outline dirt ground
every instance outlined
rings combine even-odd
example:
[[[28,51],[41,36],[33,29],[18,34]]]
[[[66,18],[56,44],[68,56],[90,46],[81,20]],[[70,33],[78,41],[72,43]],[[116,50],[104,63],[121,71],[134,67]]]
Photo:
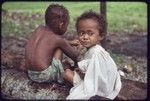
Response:
[[[110,53],[121,54],[121,58],[123,59],[123,63],[119,64],[118,64],[120,68],[123,68],[125,66],[130,65],[133,70],[131,73],[125,73],[125,77],[129,79],[143,82],[147,83],[147,33],[145,32],[141,33],[131,33],[133,34],[125,33],[116,33],[118,34],[112,33],[108,33],[108,35],[106,41],[106,48]]]
[[[120,69],[124,68],[124,66],[126,66],[130,65],[130,67],[134,69],[133,70],[131,73],[125,73],[125,78],[132,79],[130,80],[140,81],[146,83],[147,83],[147,33],[143,33],[135,33],[131,34],[123,33],[109,33],[107,34],[106,43],[106,47],[105,45],[106,50],[110,53],[110,56],[112,53],[116,55],[117,57],[119,54],[120,59],[124,60],[122,62],[118,62],[117,64]],[[2,37],[2,46],[1,51],[2,57],[1,55],[2,62],[1,67],[5,68],[6,67],[11,68],[15,68],[19,66],[23,66],[24,64],[24,48],[28,39],[24,37]],[[65,35],[68,39],[74,36]],[[14,57],[10,55],[12,54],[13,56],[15,53],[15,57],[17,57],[19,58],[13,59]],[[13,62],[13,64],[11,60],[15,60]],[[19,61],[21,60],[22,62]]]

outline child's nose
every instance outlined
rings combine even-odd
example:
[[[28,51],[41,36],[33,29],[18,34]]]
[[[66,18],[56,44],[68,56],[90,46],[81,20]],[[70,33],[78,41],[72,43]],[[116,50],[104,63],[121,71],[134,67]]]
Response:
[[[87,38],[88,40],[88,35],[86,33],[84,36],[85,41]]]

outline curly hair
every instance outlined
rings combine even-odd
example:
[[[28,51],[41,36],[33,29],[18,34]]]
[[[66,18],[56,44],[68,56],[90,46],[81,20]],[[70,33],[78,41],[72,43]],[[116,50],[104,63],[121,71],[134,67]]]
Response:
[[[92,19],[97,22],[99,30],[99,34],[102,36],[104,36],[104,19],[103,15],[100,15],[95,12],[91,10],[84,12],[82,15],[77,18],[76,25],[75,24],[77,31],[78,29],[78,25],[81,20],[90,19]]]
[[[56,30],[59,25],[61,22],[65,22],[65,23],[69,22],[69,12],[68,11],[64,6],[56,4],[52,4],[50,5],[49,5],[45,12],[45,24],[53,30]]]

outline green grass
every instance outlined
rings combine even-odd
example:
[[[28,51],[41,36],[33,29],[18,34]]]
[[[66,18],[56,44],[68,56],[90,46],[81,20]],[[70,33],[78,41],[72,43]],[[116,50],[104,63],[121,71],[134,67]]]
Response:
[[[145,3],[139,2],[120,2],[118,3],[114,2],[110,2],[112,3],[108,3],[107,9],[108,13],[107,11],[108,26],[108,30],[111,32],[128,32],[130,33],[136,31],[147,31],[147,5]]]
[[[3,9],[11,11],[11,12],[16,11],[28,12],[39,13],[44,14],[45,11],[49,4],[55,3],[55,4],[57,3],[63,5],[69,10],[71,15],[74,14],[81,12],[85,10],[91,9],[96,10],[98,11],[99,9],[99,2],[5,2],[2,6]]]
[[[108,28],[108,32],[114,32],[121,33],[126,32],[131,33],[136,31],[140,32],[145,31],[147,31],[147,6],[145,3],[141,2],[107,2],[107,18]],[[54,3],[58,3],[63,5],[69,10],[70,14],[70,22],[69,26],[68,31],[74,31],[75,33],[75,27],[74,27],[76,19],[79,16],[85,11],[91,9],[99,13],[100,7],[100,2],[6,2],[2,4],[2,9],[6,10],[9,12],[23,12],[30,15],[31,14],[37,14],[35,13],[42,14],[44,17],[44,13],[49,4]],[[11,31],[15,30],[28,30],[24,32],[29,32],[34,29],[23,29],[23,25],[22,28],[18,28],[22,26],[15,27],[15,25],[13,25],[16,21],[12,21],[12,24],[9,25],[8,24],[10,23],[6,17],[2,22],[2,31],[6,31],[7,29],[7,33],[12,33],[8,31],[11,30]],[[42,19],[37,21],[33,21],[31,20],[30,24],[36,24],[36,25],[45,23],[44,22],[44,18]],[[11,25],[14,27],[10,27]],[[9,23],[4,23],[7,22]],[[33,28],[35,27],[30,27]],[[21,31],[19,32],[22,33]],[[4,27],[5,25],[5,29]]]
[[[71,21],[73,21],[73,18],[74,20],[77,16],[81,15],[84,11],[91,9],[97,12],[99,12],[99,2],[5,2],[2,6],[2,8],[11,12],[17,11],[20,12],[18,11],[22,12],[26,12],[39,13],[44,15],[44,13],[49,4],[54,3],[58,3],[64,5],[69,11],[71,17]]]
[[[110,53],[112,54],[110,54],[113,59],[114,60],[116,64],[122,64],[124,62],[123,59],[122,55],[118,54]]]

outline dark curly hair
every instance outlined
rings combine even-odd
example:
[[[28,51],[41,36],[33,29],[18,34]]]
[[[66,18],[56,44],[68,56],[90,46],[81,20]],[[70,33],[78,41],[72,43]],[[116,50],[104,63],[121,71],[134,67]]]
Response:
[[[59,25],[61,22],[65,22],[65,23],[69,22],[69,12],[68,11],[64,6],[56,4],[53,4],[49,5],[45,12],[45,24],[50,28],[53,30],[57,30]]]
[[[92,19],[96,21],[98,25],[99,30],[99,34],[102,36],[104,36],[104,19],[103,15],[100,15],[95,12],[91,10],[84,12],[82,15],[77,18],[76,24],[76,28],[78,31],[78,25],[81,20],[90,19]]]

